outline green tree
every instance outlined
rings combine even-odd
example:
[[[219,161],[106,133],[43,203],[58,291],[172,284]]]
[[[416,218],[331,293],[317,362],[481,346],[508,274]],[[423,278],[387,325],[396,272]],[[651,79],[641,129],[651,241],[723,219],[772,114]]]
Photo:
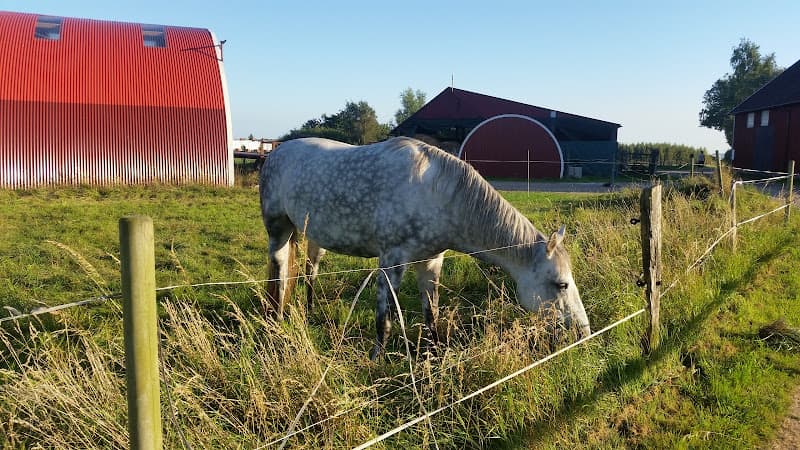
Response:
[[[420,90],[413,91],[410,87],[400,93],[401,104],[401,108],[396,111],[395,116],[395,121],[398,125],[415,113],[426,103],[426,94]]]
[[[390,130],[390,125],[378,123],[376,111],[365,101],[358,102],[347,102],[344,109],[333,115],[323,114],[320,118],[307,120],[300,128],[292,130],[280,139],[285,140],[303,137],[322,137],[358,145],[366,144],[386,139]]]
[[[254,137],[252,133],[250,135],[249,133],[248,140],[252,141],[253,139],[254,141]]]
[[[781,73],[784,70],[776,65],[774,52],[767,55],[761,55],[760,47],[744,37],[733,51],[730,61],[733,71],[715,82],[710,89],[705,92],[703,99],[704,105],[699,114],[700,125],[725,132],[727,143],[732,146],[733,138],[733,118],[729,113],[733,108],[755,92],[765,84]]]

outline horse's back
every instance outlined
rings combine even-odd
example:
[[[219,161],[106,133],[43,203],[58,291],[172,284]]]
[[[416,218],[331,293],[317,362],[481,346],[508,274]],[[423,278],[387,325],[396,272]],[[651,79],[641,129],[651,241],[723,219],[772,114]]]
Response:
[[[322,139],[304,139],[286,142],[272,153],[262,173],[262,206],[265,217],[286,215],[298,229],[303,230],[322,247],[339,252],[364,256],[376,256],[387,248],[398,244],[402,240],[419,240],[419,236],[430,233],[435,227],[431,222],[435,214],[440,216],[444,197],[436,195],[433,184],[437,179],[439,168],[436,154],[439,150],[412,139],[396,138],[381,143],[364,146],[352,146]]]
[[[262,173],[261,182],[270,191],[283,196],[297,196],[298,192],[315,193],[328,198],[327,192],[341,190],[349,197],[359,197],[363,203],[386,192],[394,192],[408,185],[407,181],[421,181],[411,179],[420,177],[429,167],[428,157],[418,147],[421,142],[407,138],[396,138],[371,145],[355,146],[322,138],[304,138],[290,141],[281,145],[270,155]]]

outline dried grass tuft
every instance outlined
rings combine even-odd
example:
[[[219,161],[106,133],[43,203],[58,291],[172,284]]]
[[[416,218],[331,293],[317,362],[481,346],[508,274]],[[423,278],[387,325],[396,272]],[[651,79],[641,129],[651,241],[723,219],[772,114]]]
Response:
[[[759,329],[758,334],[760,339],[782,350],[794,351],[800,348],[800,329],[791,327],[786,323],[785,318],[781,318],[771,323],[763,326]]]

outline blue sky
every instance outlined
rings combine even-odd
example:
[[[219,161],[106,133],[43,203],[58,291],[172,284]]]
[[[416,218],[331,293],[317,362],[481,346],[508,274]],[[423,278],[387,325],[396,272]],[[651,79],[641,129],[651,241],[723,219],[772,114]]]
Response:
[[[0,0],[2,10],[124,21],[209,28],[227,42],[224,52],[235,136],[277,137],[311,118],[339,111],[347,101],[367,101],[376,111],[381,122],[391,121],[399,105],[399,93],[406,87],[423,90],[431,98],[450,85],[452,75],[456,87],[531,104],[620,123],[619,142],[664,141],[705,147],[710,151],[727,148],[722,133],[699,127],[698,116],[703,94],[714,81],[730,71],[729,57],[742,36],[760,44],[763,53],[775,52],[778,64],[785,67],[800,59],[800,1],[670,1],[583,1],[541,2],[537,1],[445,2],[407,0],[402,2],[350,1],[329,2],[217,1],[64,1]]]

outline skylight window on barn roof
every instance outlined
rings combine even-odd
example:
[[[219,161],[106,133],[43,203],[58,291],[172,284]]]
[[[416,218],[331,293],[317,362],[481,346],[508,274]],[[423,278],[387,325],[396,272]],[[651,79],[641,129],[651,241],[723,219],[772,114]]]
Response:
[[[166,40],[165,29],[163,26],[153,25],[142,25],[143,41],[145,47],[149,47],[166,48]]]
[[[61,28],[63,18],[59,17],[39,16],[37,19],[35,30],[34,37],[38,39],[51,40],[60,40]]]

